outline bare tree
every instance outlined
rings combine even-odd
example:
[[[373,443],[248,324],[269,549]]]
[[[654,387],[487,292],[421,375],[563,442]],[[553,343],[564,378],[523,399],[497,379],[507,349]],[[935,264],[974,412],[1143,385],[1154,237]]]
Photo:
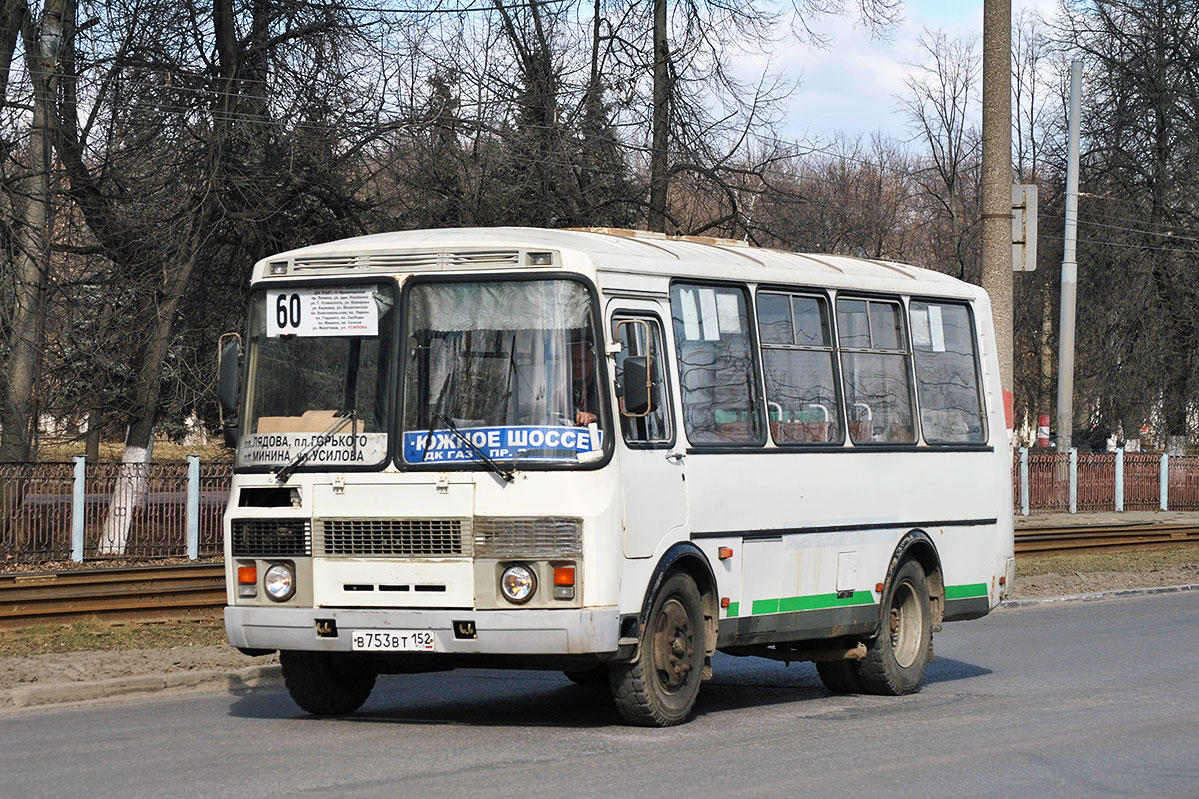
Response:
[[[1019,182],[1036,184],[1039,188],[1040,220],[1038,230],[1043,242],[1038,249],[1042,261],[1036,272],[1014,275],[1015,396],[1017,417],[1034,424],[1042,413],[1054,416],[1056,373],[1056,301],[1058,294],[1057,273],[1046,256],[1053,251],[1050,228],[1056,229],[1061,216],[1062,167],[1064,154],[1059,145],[1064,142],[1064,119],[1060,116],[1062,61],[1045,32],[1041,17],[1023,8],[1014,17],[1012,40],[1013,167]],[[1056,169],[1046,167],[1046,149],[1056,158]]]
[[[943,31],[926,31],[918,41],[927,59],[908,80],[908,94],[902,98],[917,139],[927,149],[926,166],[915,173],[924,196],[936,207],[939,224],[945,229],[944,239],[952,249],[940,254],[936,266],[961,278],[978,282],[980,270],[975,253],[979,234],[976,185],[979,162],[979,134],[971,121],[974,117],[980,69],[980,59],[975,41],[951,40]]]
[[[121,320],[129,334],[124,343],[130,375],[124,456],[129,476],[117,486],[99,546],[103,555],[123,552],[132,508],[139,504],[145,488],[142,468],[150,461],[163,393],[163,371],[169,354],[193,350],[177,341],[181,318],[205,320],[210,303],[188,308],[185,301],[208,289],[196,276],[229,273],[228,263],[239,263],[238,283],[252,260],[285,241],[295,244],[294,222],[310,237],[348,232],[359,207],[336,163],[362,151],[362,141],[345,146],[340,131],[346,117],[363,110],[370,93],[334,112],[340,103],[355,95],[337,40],[356,30],[342,6],[298,6],[266,0],[253,0],[241,11],[229,0],[216,0],[211,9],[163,2],[124,8],[69,52],[56,118],[56,144],[69,180],[69,192],[117,280],[130,285],[132,317]],[[342,93],[331,103],[330,86]]]
[[[9,88],[9,71],[18,27],[23,41],[27,75],[32,85],[32,106],[25,163],[19,166],[20,173],[4,183],[12,215],[8,233],[14,280],[11,311],[8,315],[6,377],[7,386],[0,409],[0,462],[28,460],[31,453],[31,434],[35,428],[37,415],[33,399],[44,335],[44,306],[50,268],[50,232],[52,220],[52,149],[50,121],[62,50],[72,31],[70,20],[73,5],[65,0],[48,0],[38,20],[24,3],[6,2],[2,15],[6,27],[2,37],[4,66],[4,90]]]
[[[1092,409],[1098,421],[1125,427],[1125,436],[1152,414],[1151,404],[1158,404],[1169,450],[1180,453],[1190,433],[1189,422],[1199,398],[1199,329],[1196,319],[1199,291],[1193,278],[1199,266],[1199,87],[1199,4],[1191,0],[1110,0],[1102,4],[1068,2],[1057,24],[1060,40],[1087,63],[1083,119],[1084,150],[1079,239],[1080,280],[1078,366],[1085,392],[1080,398],[1081,410]]]

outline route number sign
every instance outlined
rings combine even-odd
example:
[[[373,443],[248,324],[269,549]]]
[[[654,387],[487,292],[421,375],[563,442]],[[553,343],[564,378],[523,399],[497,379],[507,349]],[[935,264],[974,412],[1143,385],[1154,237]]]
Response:
[[[351,287],[272,289],[266,292],[267,336],[291,335],[304,337],[323,336],[374,336],[378,334],[378,311],[374,300],[375,288],[369,287]]]

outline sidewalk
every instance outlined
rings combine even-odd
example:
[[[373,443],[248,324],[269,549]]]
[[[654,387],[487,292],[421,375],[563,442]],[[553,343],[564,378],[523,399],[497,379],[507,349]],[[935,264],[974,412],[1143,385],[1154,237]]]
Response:
[[[283,685],[280,667],[275,664],[251,666],[231,671],[207,670],[138,675],[99,680],[25,685],[0,691],[0,714],[9,709],[88,701],[183,690],[237,693],[260,687]]]

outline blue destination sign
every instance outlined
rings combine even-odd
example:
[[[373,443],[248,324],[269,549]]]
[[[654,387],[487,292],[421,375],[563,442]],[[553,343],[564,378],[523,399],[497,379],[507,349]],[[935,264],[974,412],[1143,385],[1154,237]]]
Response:
[[[459,432],[492,460],[509,460],[519,456],[528,460],[576,460],[579,454],[602,449],[602,431],[591,432],[588,427],[546,426],[507,426],[479,428],[459,428]],[[404,433],[403,442],[404,460],[409,463],[479,461],[477,453],[463,442],[462,438],[446,428],[430,431],[409,431]]]

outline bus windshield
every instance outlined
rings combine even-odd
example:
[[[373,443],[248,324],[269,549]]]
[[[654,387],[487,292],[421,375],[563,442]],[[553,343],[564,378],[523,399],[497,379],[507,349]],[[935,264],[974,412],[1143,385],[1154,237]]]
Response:
[[[567,279],[517,279],[418,283],[406,289],[404,404],[402,419],[403,459],[407,464],[503,461],[557,463],[589,462],[603,457],[604,394],[599,384],[601,346],[595,328],[592,298],[582,283]]]
[[[288,472],[304,464],[316,467],[380,465],[386,460],[388,449],[388,371],[393,360],[391,313],[394,303],[394,288],[387,284],[320,287],[277,287],[255,292],[251,301],[247,353],[249,364],[245,401],[245,428],[237,450],[237,466],[283,466]]]

